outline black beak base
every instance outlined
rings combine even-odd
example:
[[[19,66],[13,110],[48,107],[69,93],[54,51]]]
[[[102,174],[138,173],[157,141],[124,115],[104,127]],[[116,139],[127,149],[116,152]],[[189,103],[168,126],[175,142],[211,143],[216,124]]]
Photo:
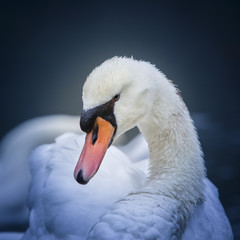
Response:
[[[97,117],[100,117],[111,123],[115,130],[116,132],[117,126],[117,125],[114,113],[114,103],[116,103],[112,100],[106,103],[90,109],[82,112],[80,122],[80,126],[82,130],[83,131],[87,133],[91,132],[94,127],[95,122]]]

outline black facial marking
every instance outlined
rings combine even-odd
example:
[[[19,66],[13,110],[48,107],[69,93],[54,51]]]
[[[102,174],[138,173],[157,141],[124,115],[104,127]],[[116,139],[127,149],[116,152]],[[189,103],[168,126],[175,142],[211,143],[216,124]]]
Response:
[[[95,121],[97,117],[100,117],[111,123],[115,130],[114,135],[117,129],[117,125],[114,113],[114,103],[115,103],[114,99],[113,99],[106,103],[93,108],[86,111],[83,110],[82,115],[81,113],[80,125],[81,129],[85,132],[88,133],[93,130]]]
[[[92,144],[94,145],[98,137],[98,129],[99,129],[98,125],[96,125],[93,130],[92,137]]]

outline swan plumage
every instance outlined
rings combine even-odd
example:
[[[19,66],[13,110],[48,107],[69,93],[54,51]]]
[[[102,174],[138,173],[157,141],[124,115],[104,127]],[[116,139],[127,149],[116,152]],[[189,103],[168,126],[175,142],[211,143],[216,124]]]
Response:
[[[96,126],[99,116],[113,126],[115,131],[111,138],[115,139],[132,127],[137,126],[146,140],[149,148],[149,157],[148,170],[136,168],[146,167],[145,163],[132,162],[118,150],[111,146],[108,150],[97,174],[91,179],[95,172],[85,176],[81,163],[85,157],[84,153],[80,158],[73,176],[81,183],[89,183],[85,186],[77,185],[72,176],[73,168],[77,161],[80,146],[84,143],[83,136],[71,135],[65,135],[57,139],[55,144],[42,146],[33,152],[31,159],[31,170],[33,177],[29,194],[30,220],[30,226],[24,237],[26,239],[92,239],[172,239],[194,240],[203,239],[216,239],[220,240],[233,239],[231,227],[219,200],[216,188],[206,177],[205,168],[200,145],[196,131],[189,113],[176,88],[158,69],[149,63],[132,59],[115,57],[106,61],[92,72],[85,83],[83,89],[83,110],[81,126],[92,139],[89,143],[93,145],[98,141],[98,130]],[[77,222],[82,216],[86,216],[88,220]],[[99,193],[99,200],[91,197]],[[118,151],[116,155],[111,155],[112,151]],[[115,173],[117,167],[121,174]]]
[[[29,157],[33,149],[42,144],[53,142],[57,136],[67,131],[79,133],[81,132],[79,128],[79,117],[75,116],[59,115],[52,115],[48,116],[44,116],[35,118],[24,122],[13,129],[4,136],[0,143],[0,191],[2,196],[5,196],[0,199],[0,225],[2,229],[14,226],[20,228],[28,225],[28,209],[26,205],[26,201],[30,180],[31,179],[29,169]]]
[[[93,225],[98,219],[108,208],[112,204],[122,196],[126,195],[130,192],[140,188],[143,184],[145,179],[145,174],[132,163],[123,152],[119,151],[115,146],[111,146],[105,157],[103,164],[95,178],[88,184],[87,188],[78,184],[73,177],[73,172],[79,153],[79,149],[82,149],[85,137],[84,135],[79,135],[71,133],[62,135],[56,139],[56,143],[40,146],[31,155],[30,167],[33,178],[29,193],[28,204],[30,211],[29,221],[30,225],[23,239],[85,239]],[[118,161],[120,157],[121,161]]]

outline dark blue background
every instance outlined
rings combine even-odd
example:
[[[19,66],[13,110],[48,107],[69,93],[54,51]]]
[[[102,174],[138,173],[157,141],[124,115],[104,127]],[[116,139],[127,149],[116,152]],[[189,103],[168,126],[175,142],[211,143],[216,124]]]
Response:
[[[152,62],[172,80],[180,89],[183,97],[191,113],[206,113],[212,124],[205,129],[199,129],[200,136],[208,169],[208,176],[219,187],[222,201],[233,226],[236,237],[240,237],[240,190],[239,186],[240,174],[240,130],[239,123],[240,119],[239,74],[240,41],[239,32],[239,7],[236,1],[177,1],[151,1],[146,1],[43,1],[9,1],[1,2],[0,10],[1,38],[0,50],[1,62],[1,77],[0,100],[1,118],[0,133],[1,137],[13,127],[23,121],[37,116],[60,113],[79,115],[81,110],[81,87],[87,76],[93,68],[106,59],[116,55],[121,56],[131,56]]]

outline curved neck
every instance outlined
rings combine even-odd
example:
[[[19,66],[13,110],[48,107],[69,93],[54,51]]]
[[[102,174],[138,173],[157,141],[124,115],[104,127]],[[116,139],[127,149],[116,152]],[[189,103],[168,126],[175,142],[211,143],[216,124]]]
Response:
[[[150,173],[148,181],[148,185],[157,182],[156,187],[154,187],[155,191],[167,196],[173,197],[181,201],[189,203],[195,203],[201,199],[202,199],[203,185],[203,179],[205,175],[205,169],[200,146],[197,134],[193,125],[192,120],[184,103],[173,85],[168,81],[170,91],[165,94],[162,93],[156,94],[156,98],[153,102],[152,107],[144,119],[139,123],[138,127],[148,142],[150,155],[150,160],[149,167]]]

